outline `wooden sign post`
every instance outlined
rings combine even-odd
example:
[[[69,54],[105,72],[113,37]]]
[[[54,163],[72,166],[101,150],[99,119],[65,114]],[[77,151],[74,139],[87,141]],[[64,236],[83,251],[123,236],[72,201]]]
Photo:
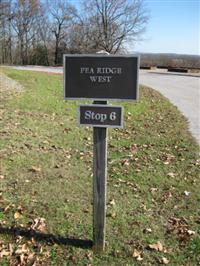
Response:
[[[106,202],[107,180],[107,128],[99,127],[94,127],[93,132],[93,140],[94,144],[93,149],[93,245],[94,251],[98,252],[102,252],[105,247],[105,236],[106,214]]]
[[[79,125],[93,126],[93,140],[94,144],[93,149],[93,245],[94,251],[99,253],[103,251],[105,247],[106,206],[107,169],[107,127],[118,128],[123,127],[122,118],[123,108],[118,106],[107,106],[107,100],[137,100],[138,96],[138,82],[139,60],[138,56],[122,56],[104,55],[101,54],[97,55],[64,55],[64,91],[65,99],[86,99],[95,100],[93,105],[79,106]]]
[[[93,247],[94,251],[99,253],[103,251],[105,246],[105,239],[106,217],[106,203],[107,169],[107,127],[123,128],[122,116],[123,118],[123,108],[120,106],[107,106],[107,101],[96,101],[91,105],[80,105],[78,110],[79,114],[79,124],[86,126],[94,126],[93,133]]]

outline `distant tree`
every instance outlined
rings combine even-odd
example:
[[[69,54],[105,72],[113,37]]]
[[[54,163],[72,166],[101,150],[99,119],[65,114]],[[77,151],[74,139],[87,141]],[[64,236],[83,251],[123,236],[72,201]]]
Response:
[[[79,12],[68,0],[0,0],[0,63],[33,64],[56,65],[62,63],[62,53],[94,53],[99,50],[105,50],[110,53],[117,53],[123,51],[126,43],[134,42],[140,40],[147,24],[148,20],[148,14],[144,6],[144,0],[82,0],[82,4]],[[154,64],[154,60],[151,56],[147,61],[151,59],[151,63]]]
[[[12,41],[11,22],[11,0],[0,0],[0,59],[1,63],[12,63]]]
[[[96,39],[95,42],[93,37],[92,39],[91,28],[92,26],[90,22],[87,21],[84,17],[81,20],[80,17],[79,17],[76,23],[73,24],[69,29],[69,34],[70,38],[68,40],[68,49],[70,53],[89,53],[96,52],[97,48],[96,43]],[[94,35],[94,30],[93,33]]]
[[[51,25],[50,23],[52,33],[53,33],[55,40],[54,62],[55,66],[56,65],[60,62],[59,57],[60,55],[59,50],[64,43],[64,41],[68,34],[68,31],[70,27],[73,23],[73,21],[76,15],[76,10],[74,6],[67,1],[65,0],[51,0],[47,2],[49,8],[50,18]]]
[[[38,13],[39,9],[39,1],[37,0],[16,0],[14,3],[13,7],[12,18],[12,25],[17,35],[17,39],[19,51],[20,58],[22,64],[28,64],[29,53],[29,49],[37,33],[36,29]]]
[[[144,7],[144,0],[135,0],[131,1],[127,0],[88,0],[83,2],[84,10],[84,14],[86,15],[85,22],[85,26],[87,30],[87,36],[90,41],[91,48],[98,49],[103,49],[110,53],[117,53],[122,46],[128,41],[137,41],[142,34],[144,33],[145,27],[148,21],[148,15]]]
[[[45,2],[44,4],[40,3],[40,6],[38,15],[37,26],[36,43],[33,48],[32,57],[34,62],[37,62],[37,64],[41,64],[48,65],[50,64],[50,51],[52,39],[52,32],[50,27],[50,23],[48,10],[46,7]]]

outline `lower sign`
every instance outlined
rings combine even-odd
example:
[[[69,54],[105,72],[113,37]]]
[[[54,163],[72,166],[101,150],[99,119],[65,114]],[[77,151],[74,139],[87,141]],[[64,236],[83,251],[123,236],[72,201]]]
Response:
[[[119,128],[123,128],[123,107],[119,106],[112,106],[100,105],[94,104],[96,105],[80,105],[78,110],[79,112],[79,124],[81,125],[97,127],[104,127]]]

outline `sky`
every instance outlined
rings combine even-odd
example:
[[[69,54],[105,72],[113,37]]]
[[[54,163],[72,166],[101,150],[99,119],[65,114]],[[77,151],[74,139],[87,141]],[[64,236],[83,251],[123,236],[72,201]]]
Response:
[[[150,13],[150,18],[149,22],[147,26],[146,32],[143,37],[145,39],[136,45],[132,48],[130,43],[128,48],[132,51],[155,53],[170,53],[187,54],[191,54],[200,55],[200,0],[145,0],[145,4]]]
[[[147,26],[145,34],[143,36],[143,41],[138,42],[137,44],[132,44],[130,42],[127,46],[129,52],[159,53],[170,53],[187,54],[200,55],[200,0],[144,0],[144,5],[150,14],[150,18]],[[79,8],[80,0],[68,0]]]

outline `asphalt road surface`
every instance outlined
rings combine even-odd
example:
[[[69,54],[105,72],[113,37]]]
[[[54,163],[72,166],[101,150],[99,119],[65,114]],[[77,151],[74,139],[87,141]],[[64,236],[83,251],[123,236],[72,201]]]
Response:
[[[155,89],[161,93],[171,101],[175,105],[176,105],[189,121],[189,129],[200,145],[200,77],[175,73],[170,74],[166,72],[162,72],[140,71],[140,83],[146,85]]]
[[[200,77],[187,74],[175,73],[170,73],[163,71],[152,71],[140,70],[139,83],[153,88],[160,92],[166,97],[175,105],[176,105],[189,121],[189,129],[200,145]],[[58,73],[62,74],[63,71],[61,67],[46,67],[28,66],[24,67],[18,66],[16,69],[41,71],[54,73]]]

